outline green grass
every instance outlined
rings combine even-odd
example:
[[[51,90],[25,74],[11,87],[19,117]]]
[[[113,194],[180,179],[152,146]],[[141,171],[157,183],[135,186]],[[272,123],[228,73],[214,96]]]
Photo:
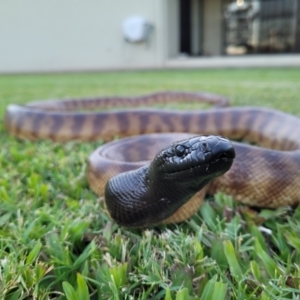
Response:
[[[102,95],[135,95],[161,90],[207,91],[223,94],[229,97],[233,105],[258,105],[276,108],[300,116],[300,69],[246,69],[242,70],[212,70],[136,72],[0,76],[0,260],[0,299],[163,299],[167,300],[198,299],[300,299],[300,208],[292,209],[285,207],[274,211],[268,210],[256,212],[235,203],[230,197],[219,194],[205,203],[193,218],[181,224],[141,230],[128,230],[120,227],[110,220],[105,212],[104,204],[89,190],[85,176],[86,160],[89,154],[100,142],[90,143],[71,142],[60,144],[47,141],[29,142],[16,139],[5,132],[2,123],[6,105],[10,103],[23,103],[40,99]]]

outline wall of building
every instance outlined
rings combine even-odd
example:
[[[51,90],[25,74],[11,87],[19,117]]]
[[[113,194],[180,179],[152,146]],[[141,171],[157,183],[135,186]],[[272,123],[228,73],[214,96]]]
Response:
[[[164,7],[165,13],[162,15],[166,16],[166,19],[167,23],[165,27],[166,29],[165,42],[166,58],[173,58],[178,57],[179,51],[179,0],[167,0],[165,5]]]
[[[157,67],[162,65],[168,52],[166,37],[167,33],[166,24],[167,0],[62,0],[11,0],[0,2],[0,73],[13,72],[36,72],[109,69],[132,67]],[[154,25],[154,31],[148,43],[131,44],[125,41],[122,33],[121,26],[124,20],[133,15],[142,15]]]

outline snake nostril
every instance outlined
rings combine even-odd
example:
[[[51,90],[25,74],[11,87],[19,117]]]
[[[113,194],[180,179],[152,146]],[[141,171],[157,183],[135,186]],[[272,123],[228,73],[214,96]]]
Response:
[[[223,154],[225,154],[227,158],[234,159],[235,157],[235,151],[233,147],[234,146],[232,146],[228,148],[227,151]]]
[[[216,157],[219,159],[223,159],[227,158],[230,159],[234,159],[235,157],[235,152],[233,147],[229,147],[228,149],[224,150],[225,151],[221,153]]]
[[[231,158],[227,153],[223,153],[219,155],[218,158],[218,159]]]
[[[212,153],[215,158],[220,159],[226,158],[229,159],[234,159],[235,157],[235,151],[232,145],[229,141],[223,140],[219,140],[215,145],[213,148]]]

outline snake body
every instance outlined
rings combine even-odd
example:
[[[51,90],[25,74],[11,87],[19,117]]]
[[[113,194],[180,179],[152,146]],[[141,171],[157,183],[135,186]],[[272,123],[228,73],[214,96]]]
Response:
[[[106,141],[116,137],[138,135],[107,143],[95,150],[89,157],[87,175],[91,188],[99,195],[104,195],[106,186],[106,203],[111,216],[124,226],[145,226],[149,224],[179,222],[191,216],[198,208],[206,193],[213,194],[219,191],[232,195],[234,199],[250,206],[275,208],[286,205],[296,205],[300,199],[300,139],[297,132],[300,127],[300,119],[293,116],[276,110],[254,107],[224,107],[229,103],[226,98],[212,94],[164,92],[133,98],[120,97],[34,102],[26,106],[12,105],[8,106],[5,118],[5,126],[10,133],[22,138],[31,139],[47,138],[56,141],[64,141],[72,139],[93,140],[101,138]],[[188,200],[186,195],[180,195],[182,190],[193,185],[186,184],[182,189],[181,184],[188,176],[180,177],[178,173],[171,182],[161,184],[166,177],[159,178],[159,174],[154,172],[155,184],[150,187],[153,182],[151,178],[152,166],[163,153],[178,143],[189,143],[198,135],[211,135],[226,136],[230,139],[248,141],[257,145],[233,142],[236,155],[232,166],[227,173],[233,158],[227,146],[223,149],[227,155],[227,163],[208,180],[203,180],[206,185],[200,184],[188,196],[193,198]],[[193,101],[207,102],[219,107],[213,109],[200,111],[179,111],[152,109],[113,110],[98,112],[79,112],[78,110],[113,107],[117,105],[134,107],[146,104],[162,103],[188,100]],[[125,202],[124,211],[114,202],[120,192],[125,190],[130,197],[121,196],[121,203]],[[110,179],[119,174],[130,170],[130,181],[123,179]],[[152,191],[159,195],[158,199],[168,199],[149,206],[148,199],[153,199]],[[131,195],[134,188],[137,194],[141,194],[140,203]],[[165,212],[169,200],[177,204]],[[175,191],[171,196],[165,196],[168,190]],[[155,157],[153,164],[148,163]]]

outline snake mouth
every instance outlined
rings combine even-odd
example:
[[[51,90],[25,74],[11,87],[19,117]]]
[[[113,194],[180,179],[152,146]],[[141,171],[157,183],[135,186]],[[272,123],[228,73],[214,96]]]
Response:
[[[208,163],[204,163],[196,164],[195,165],[180,169],[180,170],[169,171],[165,173],[172,174],[180,173],[187,172],[191,173],[195,170],[200,170],[204,172],[208,172],[211,168],[212,167],[217,171],[228,170],[232,164],[234,160],[234,157],[231,157],[226,154],[222,153],[220,156],[213,160]]]
[[[225,152],[220,154],[217,158],[218,162],[220,160],[233,160],[235,158],[235,154],[234,152],[230,150],[231,151]]]
[[[222,156],[213,161],[209,163],[203,164],[194,165],[194,166],[188,168],[175,171],[169,171],[165,173],[171,175],[175,174],[188,173],[192,174],[196,173],[200,173],[203,175],[207,175],[216,174],[216,176],[219,176],[224,173],[228,171],[233,163],[234,159],[233,158],[229,158],[225,156]]]

